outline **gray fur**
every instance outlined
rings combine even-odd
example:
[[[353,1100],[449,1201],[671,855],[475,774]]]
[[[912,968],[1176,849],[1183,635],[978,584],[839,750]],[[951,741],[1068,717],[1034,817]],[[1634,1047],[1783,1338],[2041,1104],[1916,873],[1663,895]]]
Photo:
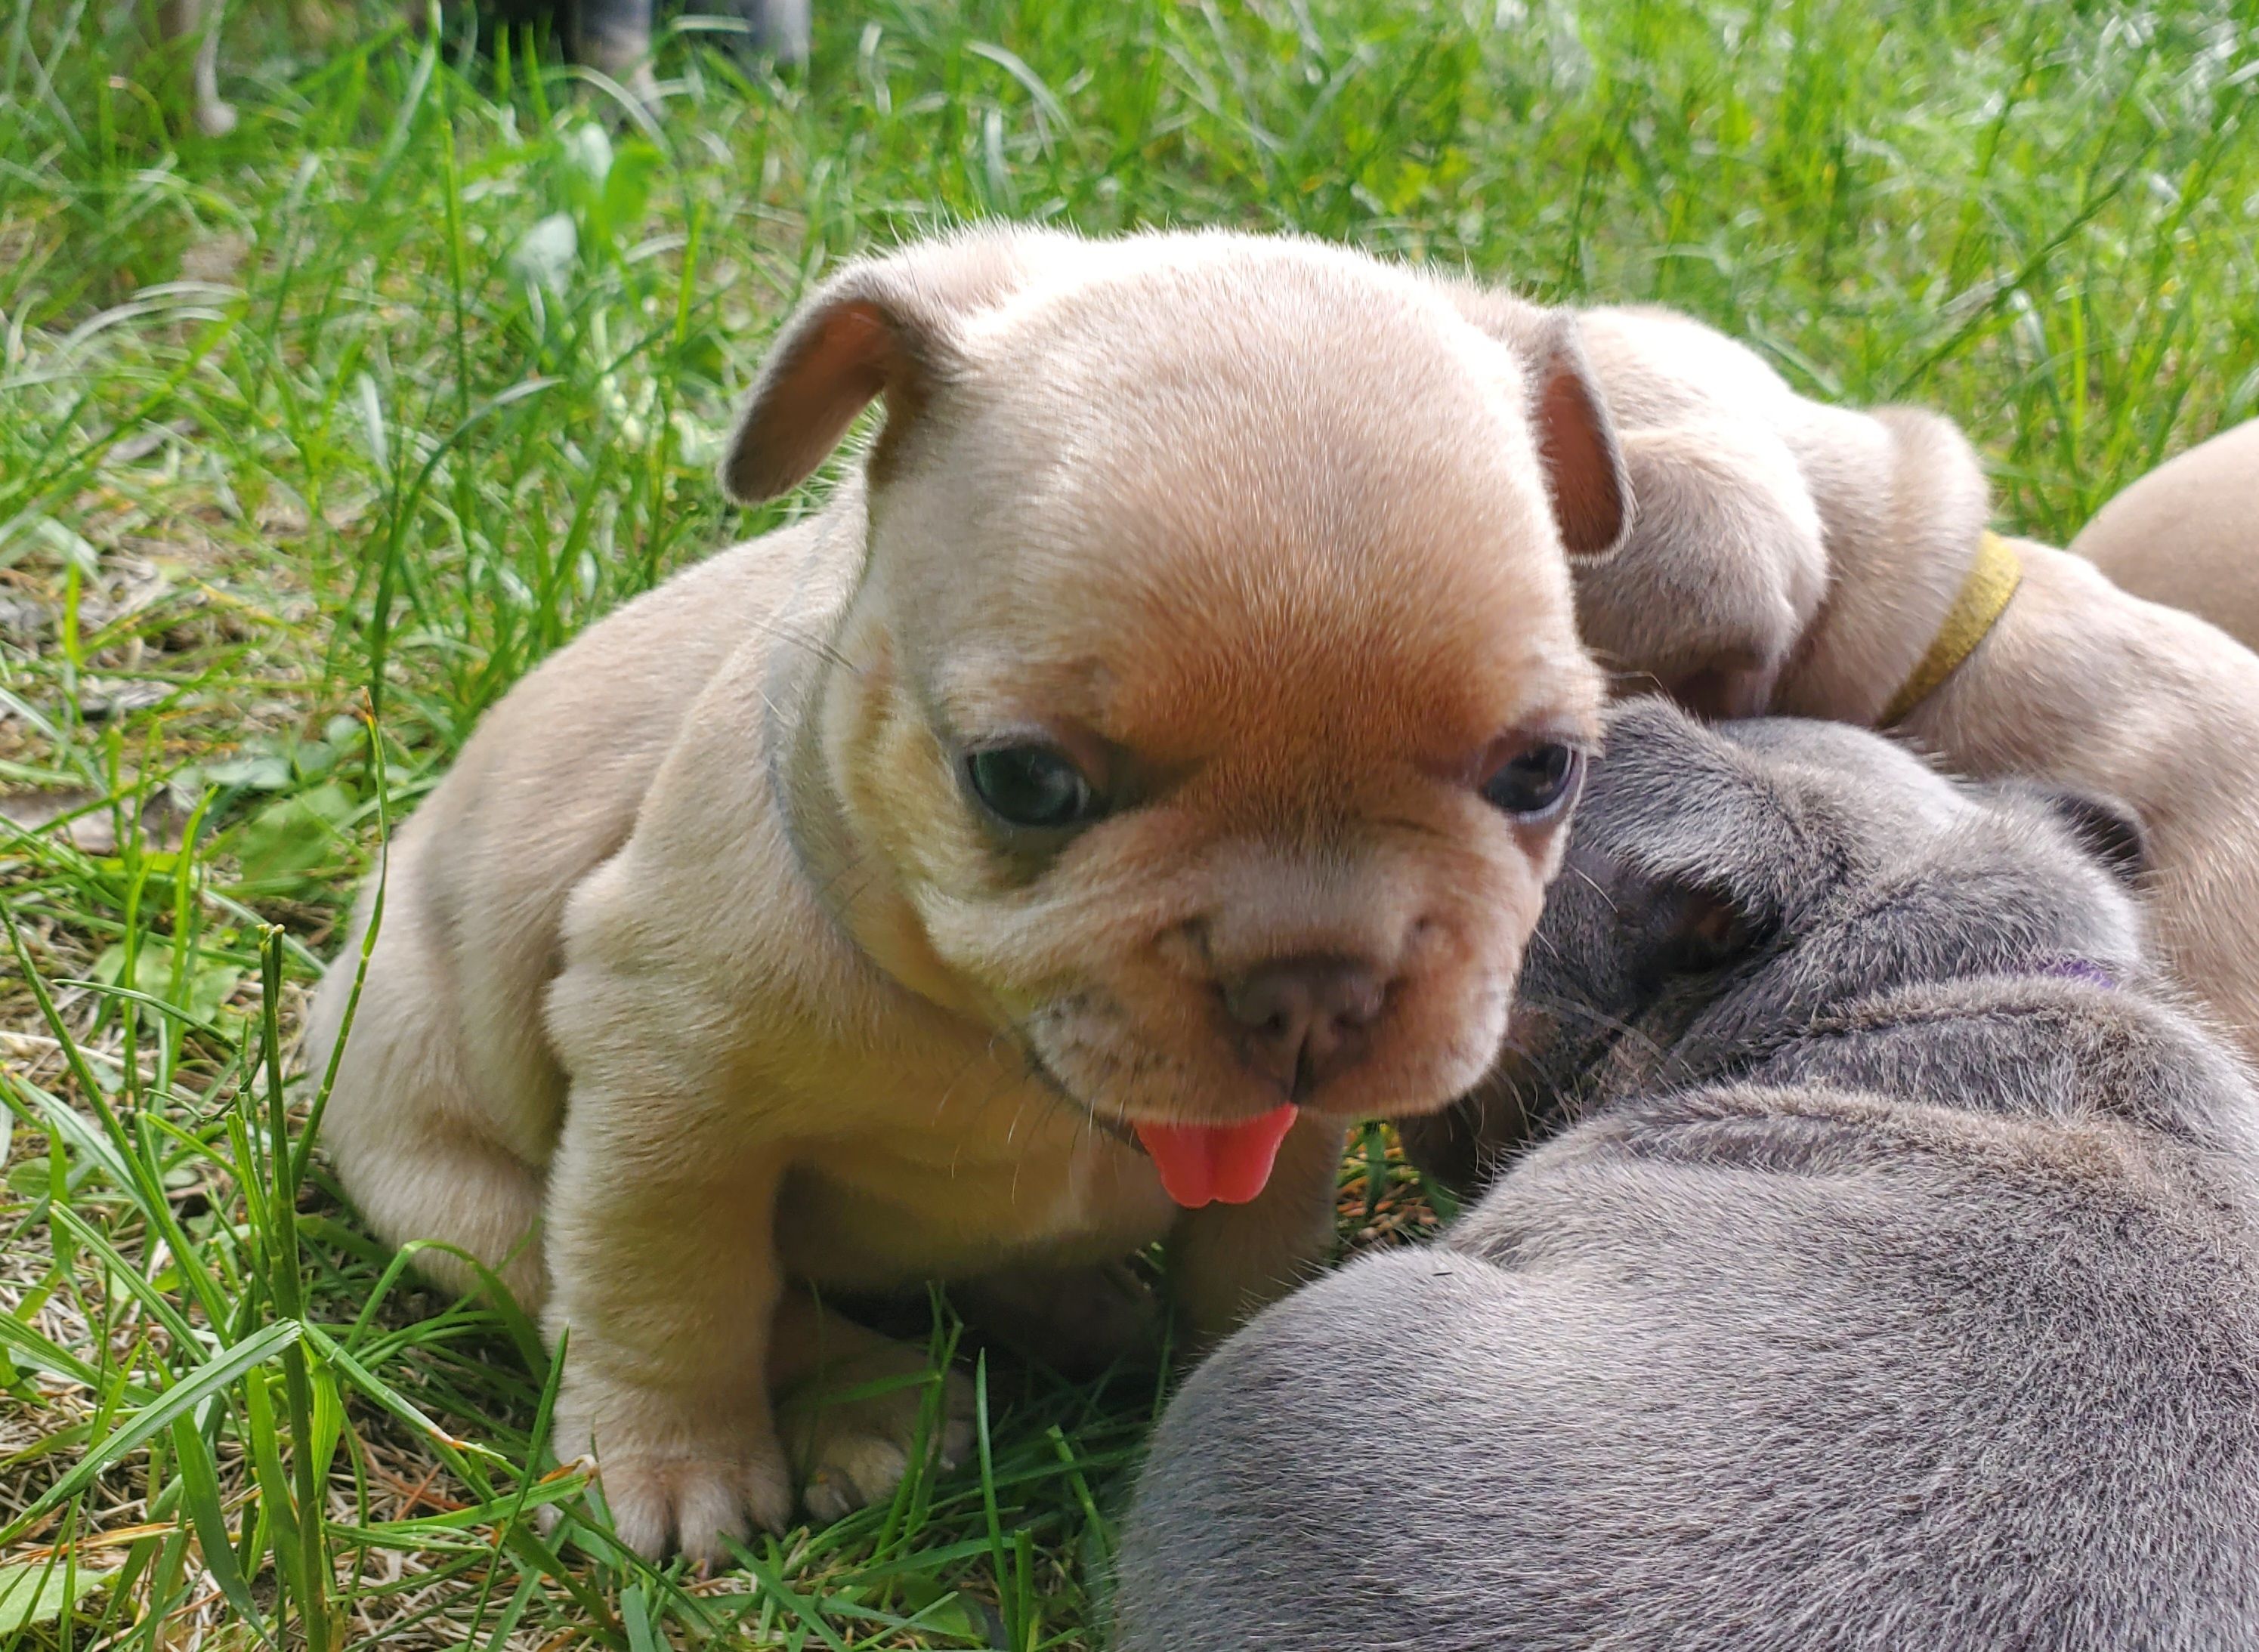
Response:
[[[1369,1257],[1268,1311],[1192,1378],[1159,1428],[1122,1543],[1117,1604],[1122,1649],[1506,1648],[2225,1648],[2259,1646],[2259,1111],[2242,1068],[2150,978],[2125,887],[2077,841],[2083,812],[2025,788],[1953,786],[1879,738],[1835,726],[1762,721],[1707,731],[1653,701],[1620,714],[1524,971],[1515,1052],[1527,1099],[1563,1132],[1517,1161],[1437,1246]]]

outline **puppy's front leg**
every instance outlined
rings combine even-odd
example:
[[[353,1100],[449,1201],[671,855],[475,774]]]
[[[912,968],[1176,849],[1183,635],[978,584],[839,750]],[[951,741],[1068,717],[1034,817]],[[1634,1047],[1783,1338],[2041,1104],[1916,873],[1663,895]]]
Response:
[[[1269,1182],[1258,1198],[1244,1205],[1211,1204],[1187,1213],[1177,1224],[1170,1243],[1170,1283],[1194,1355],[1202,1354],[1251,1315],[1313,1277],[1329,1254],[1335,1237],[1336,1198],[1346,1129],[1306,1113],[1297,1118],[1280,1149]]]
[[[837,1520],[855,1508],[890,1495],[911,1470],[917,1452],[948,1469],[962,1462],[973,1448],[975,1388],[960,1370],[930,1372],[925,1347],[898,1342],[822,1306],[802,1287],[787,1289],[776,1312],[768,1374],[778,1404],[778,1427],[809,1514],[823,1522]],[[937,1377],[940,1403],[929,1417],[927,1399]]]
[[[773,1208],[786,1159],[780,1144],[748,1148],[706,1098],[626,1096],[575,1085],[552,1177],[545,1221],[552,1289],[545,1322],[551,1338],[570,1332],[556,1418],[559,1456],[593,1454],[621,1538],[654,1560],[675,1546],[697,1559],[716,1557],[723,1535],[744,1535],[747,1518],[774,1529],[787,1523],[794,1499],[788,1465],[778,1441],[766,1378],[773,1321],[783,1287],[773,1245]]]

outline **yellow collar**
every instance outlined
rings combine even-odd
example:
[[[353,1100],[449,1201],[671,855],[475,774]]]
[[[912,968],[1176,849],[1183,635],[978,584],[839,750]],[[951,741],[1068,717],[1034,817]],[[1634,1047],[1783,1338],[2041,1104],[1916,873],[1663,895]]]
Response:
[[[1899,722],[1932,694],[1967,659],[1996,624],[2020,583],[2024,569],[2015,550],[2004,538],[1988,530],[1982,535],[1976,557],[1930,646],[1882,713],[1877,727],[1888,727]]]

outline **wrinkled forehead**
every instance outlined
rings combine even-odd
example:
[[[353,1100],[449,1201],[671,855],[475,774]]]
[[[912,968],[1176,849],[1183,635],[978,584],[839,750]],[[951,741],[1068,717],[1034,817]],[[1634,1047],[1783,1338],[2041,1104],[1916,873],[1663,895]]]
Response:
[[[921,625],[913,669],[941,720],[964,738],[1015,727],[1074,724],[1158,765],[1198,764],[1224,749],[1299,749],[1327,760],[1407,759],[1441,770],[1471,761],[1486,744],[1515,730],[1588,738],[1595,726],[1600,680],[1576,639],[1571,595],[1555,553],[1460,539],[1449,522],[1429,528],[1350,520],[1319,536],[1303,523],[1220,509],[1210,517],[1194,512],[1177,534],[1156,530],[1151,520],[1045,523],[1010,580],[954,595],[952,623]]]
[[[1386,288],[1361,317],[1333,287],[1288,282],[1236,304],[1160,281],[1071,294],[984,346],[980,371],[951,390],[943,433],[883,510],[951,544],[928,547],[908,572],[923,640],[916,668],[945,718],[959,726],[1065,715],[1158,761],[1188,760],[1250,737],[1452,751],[1524,725],[1589,730],[1598,685],[1575,637],[1571,585],[1548,509],[1512,362],[1476,334]],[[1472,365],[1452,352],[1472,340]]]
[[[1379,266],[1289,251],[1186,261],[1079,283],[1003,313],[967,347],[973,367],[961,386],[967,412],[1016,455],[1063,509],[1137,502],[1159,511],[1188,489],[1271,506],[1294,501],[1313,512],[1384,493],[1439,488],[1495,501],[1497,479],[1537,481],[1527,377],[1513,352],[1464,321],[1433,291]]]

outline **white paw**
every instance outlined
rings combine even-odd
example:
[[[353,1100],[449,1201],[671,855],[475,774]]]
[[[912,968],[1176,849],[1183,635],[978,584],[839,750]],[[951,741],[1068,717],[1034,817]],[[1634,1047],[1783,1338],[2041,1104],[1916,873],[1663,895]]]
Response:
[[[945,1469],[958,1466],[973,1452],[975,1390],[966,1375],[953,1367],[937,1379],[923,1349],[892,1345],[831,1364],[780,1402],[779,1426],[789,1459],[800,1474],[802,1501],[810,1518],[823,1524],[837,1521],[855,1509],[890,1497],[909,1472],[922,1445],[927,1460]]]
[[[195,111],[196,125],[205,136],[216,138],[226,135],[235,130],[239,122],[238,114],[232,106],[223,101],[214,100],[197,103]]]
[[[757,1392],[728,1406],[641,1390],[607,1389],[574,1382],[569,1373],[558,1406],[558,1454],[562,1461],[579,1454],[593,1457],[617,1536],[638,1553],[656,1563],[678,1551],[699,1562],[723,1558],[724,1537],[744,1539],[752,1525],[780,1531],[789,1523],[792,1504],[790,1471],[763,1397]]]

